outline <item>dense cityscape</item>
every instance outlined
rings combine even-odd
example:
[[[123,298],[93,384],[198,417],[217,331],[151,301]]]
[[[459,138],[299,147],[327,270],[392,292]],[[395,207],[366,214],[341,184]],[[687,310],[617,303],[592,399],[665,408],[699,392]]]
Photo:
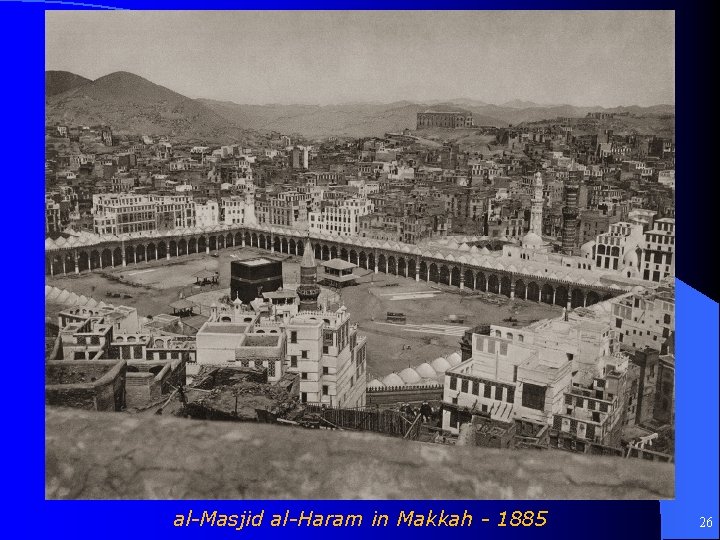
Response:
[[[243,128],[228,122],[233,104],[192,100],[131,73],[116,72],[93,81],[66,71],[47,71],[46,76],[45,250],[46,406],[106,412],[140,419],[154,417],[269,424],[278,430],[362,431],[422,444],[610,456],[658,462],[674,462],[675,268],[675,107],[557,107],[518,102],[492,106],[465,100],[407,104],[387,131],[387,111],[364,111],[364,122],[377,121],[367,134]],[[493,119],[478,110],[495,110]]]

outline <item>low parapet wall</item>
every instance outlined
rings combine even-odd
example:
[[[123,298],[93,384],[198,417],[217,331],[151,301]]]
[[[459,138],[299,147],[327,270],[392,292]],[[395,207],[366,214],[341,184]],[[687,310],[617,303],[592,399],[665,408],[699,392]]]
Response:
[[[197,421],[159,416],[136,416],[123,413],[102,413],[49,407],[46,413],[46,498],[54,499],[417,499],[656,499],[673,497],[674,469],[671,464],[540,451],[512,451],[438,445],[354,432],[315,430],[258,424]]]

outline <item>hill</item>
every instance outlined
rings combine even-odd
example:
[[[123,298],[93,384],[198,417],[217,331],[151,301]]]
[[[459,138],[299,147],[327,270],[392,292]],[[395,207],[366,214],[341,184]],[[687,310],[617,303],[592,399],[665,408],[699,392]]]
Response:
[[[307,137],[340,136],[360,137],[367,136],[380,136],[388,132],[399,132],[406,128],[415,129],[418,113],[431,108],[435,110],[457,110],[457,104],[444,102],[431,105],[414,103],[405,101],[386,104],[368,103],[359,103],[321,106],[315,105],[242,105],[226,101],[198,100],[232,122],[250,129],[265,131],[277,131],[285,133],[299,133]],[[504,126],[506,122],[477,112],[474,118],[477,124]]]
[[[67,71],[45,71],[45,92],[46,96],[51,96],[65,92],[91,82],[91,80]]]
[[[57,94],[46,96],[46,120],[47,124],[62,123],[74,125],[85,125],[108,124],[118,133],[161,135],[169,135],[190,140],[197,139],[232,141],[240,138],[242,134],[239,128],[199,101],[194,100],[128,72],[116,72]]]

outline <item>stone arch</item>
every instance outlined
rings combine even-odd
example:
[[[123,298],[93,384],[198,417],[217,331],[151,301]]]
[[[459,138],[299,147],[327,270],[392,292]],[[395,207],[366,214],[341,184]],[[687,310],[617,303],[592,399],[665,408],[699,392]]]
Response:
[[[368,269],[374,270],[375,266],[375,254],[373,253],[369,253],[367,259]]]
[[[149,260],[148,261],[157,259],[157,246],[153,243],[152,242],[147,245],[146,250],[146,260]]]
[[[388,268],[388,273],[391,274],[396,275],[398,274],[397,269],[397,264],[396,260],[394,256],[388,256],[387,262]]]
[[[602,300],[605,301],[610,300],[613,296],[611,294],[607,293],[604,296],[603,294]]]
[[[209,238],[208,246],[210,250],[210,251],[214,251],[218,249],[217,241],[216,237],[211,235]]]
[[[89,263],[89,256],[87,252],[83,251],[81,251],[78,255],[78,267],[80,272],[82,272],[89,269],[90,268]]]
[[[272,241],[272,245],[273,249],[277,252],[281,252],[281,242],[280,238],[276,236]]]
[[[521,279],[520,279],[515,282],[515,298],[526,299],[527,292],[525,282]]]
[[[119,247],[117,247],[113,249],[111,261],[112,261],[112,266],[121,265],[122,263],[122,255],[123,255],[121,247],[117,246]]]
[[[484,292],[487,291],[486,275],[482,272],[481,271],[477,273],[476,279],[477,285],[476,289]]]
[[[583,290],[579,288],[573,288],[571,294],[571,308],[575,308],[584,306],[585,298]]]
[[[338,250],[337,246],[332,245],[330,249],[330,257],[331,259],[335,259],[338,258]]]
[[[351,249],[349,253],[350,261],[351,263],[355,264],[359,264],[358,261],[358,255],[356,251]]]
[[[448,266],[444,265],[439,265],[438,270],[438,282],[446,285],[450,285],[450,270]]]
[[[54,255],[48,259],[46,259],[48,262],[46,270],[46,273],[53,275],[62,274],[62,257],[59,255]]]
[[[234,238],[234,245],[237,246],[241,246],[242,244],[243,236],[241,232],[236,232]]]
[[[217,248],[215,248],[219,250],[224,248],[225,247],[225,236],[221,234],[219,235],[218,235],[216,240],[217,244]]]
[[[101,256],[101,267],[103,268],[112,266],[112,254],[111,249],[107,248],[102,251]]]
[[[252,237],[250,233],[246,231],[244,234],[245,244],[247,246],[251,246],[252,244]]]
[[[187,241],[183,238],[178,241],[177,247],[178,245],[178,255],[187,255],[188,253]]]
[[[590,306],[599,302],[600,298],[599,294],[595,291],[590,290],[587,294],[586,306]]]
[[[407,261],[407,272],[408,276],[413,276],[417,273],[416,266],[416,260],[413,258],[409,258]]]
[[[490,274],[488,278],[488,285],[487,292],[495,294],[500,294],[500,282],[496,274]]]
[[[559,306],[566,306],[568,301],[568,291],[567,287],[563,285],[559,285],[555,291],[555,304]]]
[[[378,257],[378,268],[379,272],[385,273],[386,272],[386,268],[387,260],[384,254],[382,252]]]
[[[343,247],[343,248],[340,249],[340,258],[343,260],[348,260],[348,253],[347,249]]]
[[[330,258],[330,250],[328,246],[327,245],[323,245],[321,249],[321,260],[329,260]]]
[[[450,285],[457,286],[461,285],[460,284],[460,277],[461,273],[459,268],[457,267],[453,267],[450,273]]]
[[[281,240],[280,251],[283,253],[289,253],[289,243],[287,239],[283,237]]]
[[[437,264],[435,262],[431,262],[429,266],[429,281],[437,283],[439,282],[439,272]]]
[[[469,269],[464,271],[464,285],[466,288],[473,289],[475,288],[474,277],[475,279],[474,272]]]
[[[157,259],[161,259],[166,258],[167,254],[167,246],[165,242],[160,242],[157,244],[156,257]]]
[[[541,302],[548,304],[553,304],[553,300],[554,290],[551,284],[545,283],[541,289]]]
[[[296,244],[296,251],[298,256],[302,256],[304,254],[305,244],[301,241],[298,240]]]
[[[511,297],[511,278],[507,275],[503,275],[500,280],[500,294],[501,294],[507,297]]]
[[[179,255],[178,254],[178,248],[177,243],[175,240],[171,240],[169,244],[169,253],[171,257]]]
[[[406,277],[410,274],[406,274],[408,270],[407,263],[404,257],[398,257],[397,262],[397,275],[398,275]]]
[[[288,253],[292,254],[296,254],[296,247],[297,245],[294,239],[291,238],[288,242]]]
[[[367,261],[367,257],[366,252],[362,251],[359,253],[358,260],[358,265],[362,268],[368,269]]]
[[[197,242],[196,238],[193,237],[188,240],[188,254],[198,253],[197,252]]]
[[[201,253],[206,251],[208,247],[208,245],[207,240],[205,236],[201,236],[198,238],[197,245],[197,251]]]
[[[540,302],[540,288],[537,283],[533,282],[529,282],[527,286],[527,299],[531,301]]]
[[[234,242],[234,237],[232,233],[228,233],[225,238],[225,247],[232,246]]]
[[[125,247],[125,257],[127,264],[133,263],[135,260],[135,250],[136,250],[135,246],[131,245]]]

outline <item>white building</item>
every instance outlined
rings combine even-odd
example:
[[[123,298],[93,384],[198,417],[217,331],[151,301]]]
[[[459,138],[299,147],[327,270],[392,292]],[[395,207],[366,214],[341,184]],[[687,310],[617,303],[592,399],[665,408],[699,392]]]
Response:
[[[645,232],[640,265],[643,279],[658,282],[666,277],[675,275],[675,220],[671,218],[663,218],[655,221],[653,228]]]
[[[195,203],[196,226],[201,227],[211,227],[220,224],[219,217],[220,215],[218,201],[211,199],[203,204]]]
[[[221,197],[220,202],[220,223],[228,225],[231,224],[244,224],[248,225],[256,223],[255,215],[254,200],[252,194],[248,193],[242,196]]]
[[[326,200],[321,203],[321,210],[317,212],[310,212],[308,216],[309,230],[312,233],[323,233],[338,236],[351,236],[358,235],[359,231],[359,217],[370,214],[373,210],[373,205],[371,201],[363,198],[351,198],[342,200]]]

